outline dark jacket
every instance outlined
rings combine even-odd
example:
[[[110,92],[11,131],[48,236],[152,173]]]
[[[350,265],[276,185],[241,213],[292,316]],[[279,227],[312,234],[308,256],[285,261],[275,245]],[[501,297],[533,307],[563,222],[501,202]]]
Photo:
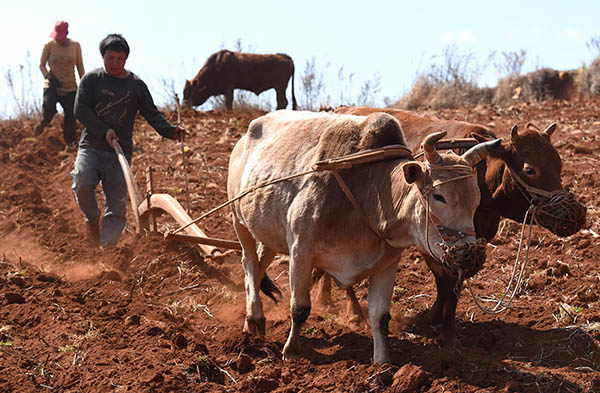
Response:
[[[74,111],[76,116],[82,124],[83,128],[79,144],[80,148],[92,147],[97,149],[113,151],[104,138],[108,129],[112,128],[119,139],[119,143],[127,156],[131,157],[133,147],[132,134],[135,118],[138,111],[158,133],[164,137],[173,139],[173,127],[156,107],[145,83],[133,73],[123,79],[112,77],[102,67],[85,74],[80,83],[77,92]]]

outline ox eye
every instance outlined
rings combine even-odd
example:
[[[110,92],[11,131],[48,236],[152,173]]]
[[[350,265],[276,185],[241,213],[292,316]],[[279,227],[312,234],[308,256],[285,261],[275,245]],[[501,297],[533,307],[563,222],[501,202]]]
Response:
[[[526,164],[523,168],[523,171],[526,175],[533,176],[537,173],[536,172],[534,168]]]
[[[444,197],[442,195],[438,194],[433,194],[433,199],[442,203],[446,203],[446,201]]]

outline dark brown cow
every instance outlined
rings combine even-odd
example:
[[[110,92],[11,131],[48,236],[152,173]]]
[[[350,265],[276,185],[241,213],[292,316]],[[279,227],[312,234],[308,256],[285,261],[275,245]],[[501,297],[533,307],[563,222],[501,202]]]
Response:
[[[550,138],[557,126],[553,123],[542,132],[530,128],[520,131],[515,125],[511,131],[510,140],[503,140],[501,147],[477,165],[478,182],[481,194],[481,201],[474,217],[474,222],[477,236],[490,240],[496,235],[501,216],[521,223],[533,200],[545,192],[552,195],[567,194],[563,190],[561,180],[562,161],[558,153],[551,143]],[[448,138],[475,138],[481,141],[495,139],[495,134],[486,126],[459,121],[439,119],[431,116],[422,116],[410,111],[361,107],[340,107],[335,112],[344,114],[366,115],[376,112],[385,112],[392,115],[400,121],[408,145],[413,151],[417,151],[423,138],[432,132],[445,131]],[[458,297],[454,290],[461,285],[456,278],[448,275],[437,261],[426,254],[425,258],[436,279],[437,291],[437,298],[431,310],[431,322],[435,324],[442,323],[440,338],[443,343],[452,343],[455,336],[455,314]],[[585,222],[585,207],[576,203],[573,198],[575,224],[569,226],[551,225],[545,221],[541,223],[558,236],[568,236],[578,231]],[[327,297],[328,293],[322,293],[321,297]],[[520,178],[526,185],[519,183]]]
[[[287,108],[286,90],[291,76],[292,83],[292,109],[296,109],[297,105],[294,92],[294,64],[292,58],[285,54],[257,54],[237,52],[222,50],[209,56],[205,64],[192,81],[185,80],[183,107],[202,105],[210,96],[225,95],[225,104],[227,109],[232,109],[234,89],[241,89],[251,91],[258,95],[262,92],[272,88],[276,89],[277,109],[283,109]]]

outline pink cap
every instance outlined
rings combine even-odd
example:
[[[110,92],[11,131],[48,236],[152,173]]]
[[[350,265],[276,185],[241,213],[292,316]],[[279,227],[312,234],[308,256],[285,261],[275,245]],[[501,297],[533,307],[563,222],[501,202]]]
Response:
[[[68,23],[65,21],[60,20],[62,21],[57,21],[53,29],[50,34],[50,37],[55,39],[56,40],[61,41],[65,39],[68,33]]]

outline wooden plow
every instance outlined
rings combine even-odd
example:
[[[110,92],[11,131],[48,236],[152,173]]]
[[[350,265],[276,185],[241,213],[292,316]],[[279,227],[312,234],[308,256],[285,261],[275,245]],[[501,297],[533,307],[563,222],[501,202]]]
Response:
[[[184,228],[185,233],[165,234],[166,238],[196,244],[201,254],[210,255],[221,249],[236,249],[241,250],[240,242],[209,237],[194,223],[186,211],[175,198],[167,194],[154,194],[152,167],[147,168],[146,177],[146,194],[143,198],[136,184],[134,175],[128,163],[118,142],[113,141],[113,147],[118,156],[119,162],[126,182],[133,213],[136,221],[136,233],[140,234],[142,230],[158,232],[156,220],[157,216],[165,213],[172,217],[176,222]]]

